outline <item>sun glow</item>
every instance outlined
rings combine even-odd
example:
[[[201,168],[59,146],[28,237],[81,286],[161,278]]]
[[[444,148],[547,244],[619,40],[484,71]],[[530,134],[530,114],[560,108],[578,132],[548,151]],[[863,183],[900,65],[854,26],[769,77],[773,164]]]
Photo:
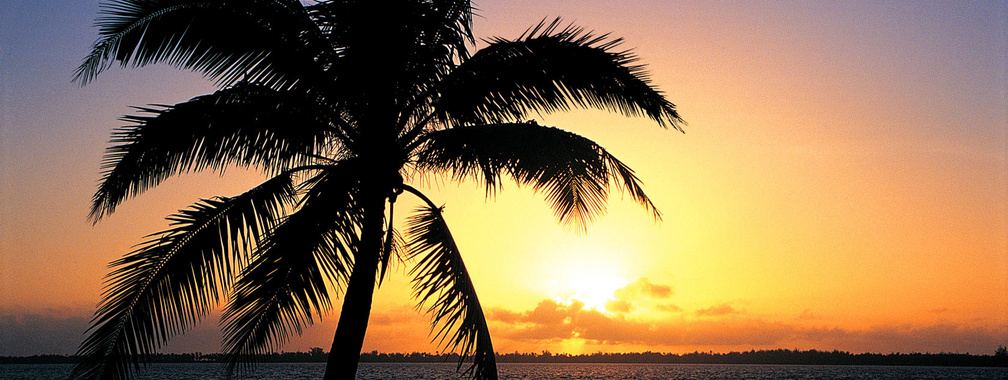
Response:
[[[556,301],[568,304],[577,301],[584,303],[584,309],[593,309],[606,312],[605,304],[614,298],[614,291],[629,284],[627,280],[599,270],[572,273],[565,279],[556,281],[558,287],[561,291],[559,297],[553,297]]]

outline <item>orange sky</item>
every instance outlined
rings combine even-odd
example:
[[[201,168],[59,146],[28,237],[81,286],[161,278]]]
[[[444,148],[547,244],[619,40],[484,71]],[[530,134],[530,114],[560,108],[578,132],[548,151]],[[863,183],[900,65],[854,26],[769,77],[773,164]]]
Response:
[[[635,169],[664,218],[659,224],[618,192],[610,201],[608,213],[581,235],[558,226],[542,196],[510,184],[488,202],[481,186],[434,177],[418,178],[435,202],[447,204],[446,214],[487,313],[496,350],[537,352],[654,351],[680,352],[789,348],[883,352],[910,351],[989,353],[1008,342],[1008,17],[1004,2],[934,3],[691,2],[645,1],[607,2],[542,0],[516,7],[502,0],[480,1],[476,35],[514,37],[543,18],[562,17],[579,25],[624,37],[649,66],[656,84],[677,104],[688,124],[685,134],[661,129],[649,122],[591,110],[539,116],[539,123],[563,128],[593,139]],[[74,352],[99,297],[106,266],[149,233],[165,228],[164,217],[201,197],[237,194],[256,182],[257,174],[232,170],[223,179],[210,172],[178,178],[124,204],[113,216],[92,227],[85,219],[109,133],[130,105],[178,102],[213,90],[212,82],[163,66],[107,72],[83,89],[68,81],[94,39],[95,3],[11,1],[0,6],[0,356]],[[402,264],[377,294],[365,351],[432,351],[425,317],[414,310]],[[165,349],[169,351],[218,351],[217,320],[209,320]],[[329,347],[337,315],[331,315],[286,348]]]

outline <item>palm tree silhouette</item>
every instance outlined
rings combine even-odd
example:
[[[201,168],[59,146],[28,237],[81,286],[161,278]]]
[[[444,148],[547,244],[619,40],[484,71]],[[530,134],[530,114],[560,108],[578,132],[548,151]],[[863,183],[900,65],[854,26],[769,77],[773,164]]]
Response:
[[[415,265],[409,272],[418,303],[432,317],[434,339],[446,349],[459,351],[473,378],[496,379],[495,358],[484,314],[440,207],[404,180],[431,173],[481,181],[490,193],[497,190],[504,175],[544,193],[560,223],[579,229],[603,212],[610,184],[615,184],[660,219],[632,170],[589,139],[525,119],[531,114],[585,106],[651,118],[661,126],[682,130],[676,107],[654,88],[633,53],[617,49],[622,40],[554,22],[542,22],[514,40],[495,38],[471,55],[473,4],[462,0],[328,1],[303,6],[298,0],[114,0],[103,4],[97,22],[101,35],[74,76],[83,85],[114,64],[138,66],[161,62],[199,72],[217,81],[221,90],[177,104],[141,107],[115,130],[101,165],[103,175],[89,215],[94,223],[113,212],[120,203],[177,174],[238,166],[261,169],[270,179],[238,196],[203,199],[169,217],[170,225],[115,262],[88,335],[78,350],[81,360],[70,376],[75,379],[115,379],[131,377],[160,346],[206,317],[224,295],[228,296],[223,317],[224,347],[233,369],[247,370],[259,355],[273,351],[331,309],[333,296],[342,294],[343,303],[324,378],[353,379],[368,322],[373,291],[385,276],[392,256]],[[424,204],[407,219],[401,236],[394,228],[394,203],[403,192],[418,196]]]

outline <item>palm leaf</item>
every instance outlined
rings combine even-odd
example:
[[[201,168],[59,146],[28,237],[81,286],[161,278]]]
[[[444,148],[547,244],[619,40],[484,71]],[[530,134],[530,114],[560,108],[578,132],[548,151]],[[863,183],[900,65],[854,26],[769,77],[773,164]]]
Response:
[[[386,225],[387,225],[381,251],[379,258],[378,285],[380,287],[387,275],[392,256],[396,257],[401,262],[404,255],[405,243],[401,235],[392,225],[395,216],[394,209],[395,202],[393,198],[389,203],[389,211]]]
[[[465,372],[476,379],[497,379],[496,360],[486,320],[474,288],[457,246],[442,216],[443,208],[438,208],[424,195],[412,187],[404,187],[427,202],[408,219],[406,227],[406,244],[409,260],[417,260],[416,266],[410,271],[416,298],[421,309],[426,303],[426,312],[433,319],[434,341],[452,351],[458,351],[460,355],[459,369],[471,354],[473,362]]]
[[[595,34],[573,26],[560,29],[558,19],[549,24],[541,23],[514,41],[497,38],[490,40],[490,45],[474,54],[472,58],[462,63],[442,84],[435,105],[439,117],[448,124],[473,124],[521,120],[526,120],[529,112],[550,112],[567,110],[572,106],[597,108],[621,113],[628,116],[647,116],[665,127],[670,126],[680,130],[681,120],[673,104],[653,87],[643,65],[638,64],[638,57],[628,51],[617,50],[623,40]]]
[[[392,6],[379,2],[347,1],[328,1],[308,6],[309,14],[341,55],[334,86],[342,90],[335,93],[347,107],[355,110],[355,114],[371,113],[376,104],[396,109],[382,109],[383,114],[400,116],[394,121],[400,131],[416,123],[418,115],[429,114],[429,92],[455,67],[457,60],[469,57],[466,42],[474,41],[471,29],[472,9],[469,1],[449,0],[400,2]]]
[[[284,208],[293,201],[294,190],[289,173],[284,173],[235,198],[205,199],[168,218],[172,223],[170,229],[154,235],[132,252],[111,264],[114,269],[108,276],[104,298],[95,315],[89,335],[82,343],[78,351],[81,361],[74,369],[70,379],[126,379],[140,367],[140,363],[171,337],[186,330],[204,317],[218,301],[219,294],[231,284],[231,277],[246,261],[244,256],[278,220]]]
[[[143,192],[171,176],[185,171],[209,168],[221,170],[232,164],[247,166],[254,165],[269,170],[281,169],[309,160],[309,156],[324,148],[334,130],[326,120],[331,120],[325,109],[313,99],[291,91],[279,91],[253,84],[242,84],[172,106],[141,108],[143,114],[124,117],[131,124],[116,130],[102,160],[102,180],[94,197],[90,217],[95,221],[112,212],[125,199]]]
[[[523,185],[530,185],[537,191],[543,190],[561,224],[577,226],[582,232],[588,223],[604,212],[610,182],[616,182],[659,220],[660,214],[643,191],[639,180],[632,170],[591,140],[556,128],[540,126],[533,122],[484,125],[435,131],[425,135],[423,144],[416,155],[418,169],[449,173],[458,180],[471,177],[486,183],[488,196],[499,187],[501,174],[506,173]]]
[[[361,217],[354,201],[358,186],[346,163],[328,167],[305,184],[309,187],[298,211],[288,217],[271,232],[254,253],[254,260],[240,277],[223,316],[226,352],[230,369],[247,369],[243,365],[254,363],[264,355],[276,351],[294,334],[300,335],[304,327],[314,323],[313,313],[320,316],[330,310],[331,304],[326,285],[327,280],[339,287],[348,280],[352,253],[358,245],[357,236]]]
[[[467,43],[475,43],[472,31],[473,6],[469,0],[436,0],[418,3],[420,10],[416,11],[418,24],[413,32],[416,36],[416,42],[410,46],[410,51],[403,56],[408,62],[404,75],[404,84],[399,86],[403,90],[399,97],[406,101],[404,111],[400,113],[400,125],[416,127],[423,126],[421,120],[430,113],[430,98],[437,90],[437,85],[457,66],[456,62],[470,58]]]
[[[103,3],[97,21],[100,37],[75,74],[75,79],[85,84],[117,61],[122,65],[143,66],[158,62],[199,71],[226,84],[242,79],[266,84],[276,87],[288,87],[301,81],[310,84],[323,75],[323,68],[318,62],[329,50],[324,38],[297,0],[253,0],[231,1],[193,0],[116,0]]]
[[[434,34],[433,41],[438,41],[440,45],[450,46],[464,60],[469,58],[466,43],[476,44],[472,29],[473,16],[475,10],[470,0],[433,0],[431,2],[434,9],[441,17],[435,20],[434,24],[438,27],[439,31]]]

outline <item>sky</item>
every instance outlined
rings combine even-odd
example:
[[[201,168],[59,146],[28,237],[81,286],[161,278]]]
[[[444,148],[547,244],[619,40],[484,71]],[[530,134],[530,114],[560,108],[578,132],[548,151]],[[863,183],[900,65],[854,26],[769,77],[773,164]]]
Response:
[[[621,38],[648,67],[655,85],[677,106],[687,123],[684,133],[663,129],[649,121],[589,109],[535,116],[537,121],[591,138],[636,171],[663,218],[657,222],[628,197],[613,193],[606,214],[581,234],[557,224],[543,195],[510,183],[488,200],[481,185],[428,176],[416,183],[444,209],[489,321],[497,352],[689,352],[787,348],[873,352],[965,352],[988,355],[1008,341],[1008,7],[1004,2],[687,1],[647,0],[617,2],[544,0],[521,3],[481,0],[474,30],[478,37],[515,37],[541,20],[556,18]],[[260,174],[239,169],[181,176],[129,201],[95,226],[85,220],[110,132],[135,105],[176,103],[215,90],[213,82],[165,65],[107,71],[83,88],[71,82],[72,73],[96,39],[96,1],[13,0],[0,3],[0,355],[70,354],[76,351],[100,297],[108,263],[122,256],[145,235],[166,228],[164,217],[203,197],[238,194],[257,183]],[[439,350],[430,341],[428,319],[414,307],[406,274],[410,263],[397,263],[389,280],[377,291],[364,351],[403,352]],[[163,348],[163,352],[220,351],[218,313]],[[330,346],[339,308],[283,348],[290,351]]]

